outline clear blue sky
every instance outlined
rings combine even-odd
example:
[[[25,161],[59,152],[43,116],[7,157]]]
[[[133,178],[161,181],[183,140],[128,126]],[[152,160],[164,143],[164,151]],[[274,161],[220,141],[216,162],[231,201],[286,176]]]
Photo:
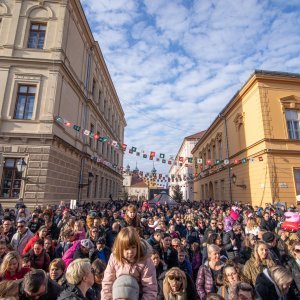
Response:
[[[125,131],[125,143],[149,154],[152,151],[169,155],[176,154],[184,137],[207,128],[219,112],[248,78],[255,69],[292,72],[300,73],[300,0],[276,0],[272,1],[256,0],[95,0],[81,0],[95,38],[99,42],[120,100],[124,109],[128,126]],[[152,161],[131,155],[126,151],[124,165],[130,164],[133,169],[137,161],[140,170],[151,171]],[[169,168],[161,163],[155,163],[158,172],[167,173]]]

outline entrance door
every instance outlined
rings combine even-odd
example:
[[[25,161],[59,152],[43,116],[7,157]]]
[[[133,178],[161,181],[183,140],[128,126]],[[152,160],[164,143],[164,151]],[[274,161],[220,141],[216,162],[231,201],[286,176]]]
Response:
[[[209,199],[214,199],[214,198],[213,183],[211,182],[209,182]]]

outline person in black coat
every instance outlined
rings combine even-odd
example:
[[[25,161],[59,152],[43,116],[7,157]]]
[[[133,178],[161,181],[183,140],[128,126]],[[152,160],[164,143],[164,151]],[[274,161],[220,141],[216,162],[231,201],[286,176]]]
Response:
[[[194,243],[200,243],[199,235],[198,232],[193,226],[191,221],[187,221],[186,224],[186,230],[184,232],[184,237],[186,238],[187,242],[190,246]]]
[[[178,266],[178,262],[177,251],[172,248],[171,245],[171,238],[169,234],[168,233],[164,233],[161,242],[161,246],[159,250],[160,257],[167,265],[168,269]]]
[[[160,247],[160,243],[163,236],[162,231],[158,229],[158,230],[155,231],[150,237],[147,241],[152,247],[154,250],[159,251]]]
[[[158,293],[157,300],[171,299],[172,295],[175,300],[175,296],[182,296],[182,299],[198,299],[196,288],[194,283],[190,276],[175,266],[168,271],[161,274],[158,280]]]
[[[60,286],[54,281],[48,278],[46,274],[43,270],[34,269],[25,275],[24,279],[20,282],[20,286],[19,299],[22,300],[29,300],[33,299],[46,300],[50,300],[57,299],[59,295],[62,291],[62,287]]]
[[[255,287],[256,292],[259,299],[268,300],[293,300],[300,299],[300,295],[299,292],[295,286],[292,275],[288,269],[284,267],[280,266],[276,266],[269,269],[265,269],[263,272],[258,275],[256,280]]]
[[[295,242],[292,248],[292,256],[288,258],[286,266],[288,267],[291,272],[296,286],[299,291],[300,291],[300,242]]]
[[[156,250],[153,250],[151,257],[151,259],[156,269],[156,276],[157,280],[158,280],[161,274],[167,271],[167,265],[160,259],[159,254]]]

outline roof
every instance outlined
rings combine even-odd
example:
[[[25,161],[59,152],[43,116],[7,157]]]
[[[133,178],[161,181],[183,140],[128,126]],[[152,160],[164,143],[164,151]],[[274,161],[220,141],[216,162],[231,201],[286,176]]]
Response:
[[[201,137],[205,134],[206,130],[205,130],[198,132],[192,135],[185,137],[185,139],[198,139],[203,138]]]
[[[139,182],[131,185],[131,187],[138,188],[148,188],[148,185],[143,181],[141,182]]]
[[[298,73],[293,73],[276,71],[260,70],[254,70],[254,72],[250,75],[248,79],[242,86],[233,96],[221,111],[208,128],[204,133],[195,146],[192,151],[192,155],[196,151],[198,147],[201,143],[204,138],[205,138],[206,134],[210,134],[209,133],[218,120],[219,119],[224,117],[226,111],[235,100],[240,93],[249,83],[252,79],[256,77],[261,78],[261,76],[287,77],[291,78],[295,78],[299,79],[300,78],[300,74]]]

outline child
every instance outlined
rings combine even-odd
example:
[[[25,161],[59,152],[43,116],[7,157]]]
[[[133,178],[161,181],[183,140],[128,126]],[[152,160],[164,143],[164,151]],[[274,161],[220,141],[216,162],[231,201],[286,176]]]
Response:
[[[115,291],[113,285],[116,279],[122,275],[129,275],[139,283],[140,288],[139,293],[142,300],[156,300],[157,296],[157,284],[155,267],[150,257],[151,251],[150,245],[139,237],[137,232],[134,228],[129,226],[122,229],[116,239],[113,248],[113,252],[110,258],[106,269],[104,273],[104,277],[102,283],[101,299],[104,300],[113,299],[113,294]],[[120,298],[126,298],[125,296]]]
[[[156,269],[156,276],[157,280],[159,279],[160,275],[166,271],[167,270],[167,266],[160,258],[158,251],[154,250],[151,256],[151,258]]]
[[[31,268],[31,261],[29,257],[23,257],[22,260],[22,268]]]

